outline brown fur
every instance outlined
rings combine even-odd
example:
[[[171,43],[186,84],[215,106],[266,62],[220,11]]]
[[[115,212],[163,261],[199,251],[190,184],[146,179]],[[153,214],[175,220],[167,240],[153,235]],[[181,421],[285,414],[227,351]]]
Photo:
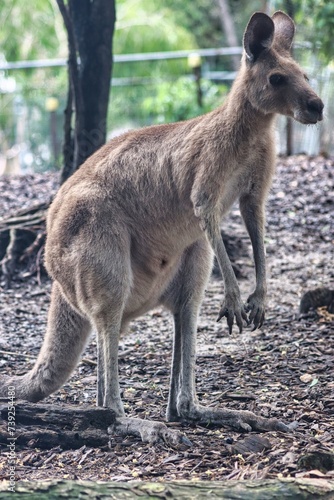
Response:
[[[329,289],[324,287],[325,288],[318,288],[309,291],[304,294],[301,299],[300,304],[300,308],[299,310],[301,315],[306,315],[310,310],[314,310],[320,307],[327,307],[329,313],[334,314],[334,290]]]
[[[232,425],[237,428],[286,429],[283,424],[257,417],[250,413],[207,409],[199,406],[195,391],[194,375],[197,315],[212,265],[213,251],[217,257],[225,282],[225,299],[219,317],[226,316],[230,331],[235,319],[240,331],[249,311],[248,321],[256,328],[263,323],[266,291],[264,240],[264,207],[275,166],[274,121],[276,112],[294,117],[303,123],[315,123],[322,118],[323,104],[308,84],[302,71],[289,54],[295,27],[288,16],[279,12],[271,18],[261,13],[254,14],[246,30],[244,41],[245,52],[239,73],[228,98],[222,107],[192,120],[129,132],[111,141],[90,158],[60,189],[49,211],[46,250],[46,265],[54,283],[46,337],[35,368],[21,379],[15,379],[18,396],[35,401],[58,389],[70,375],[76,364],[91,328],[96,329],[98,336],[98,404],[112,407],[118,418],[115,431],[138,433],[145,439],[154,440],[164,433],[153,424],[125,418],[119,391],[117,357],[119,334],[131,320],[160,304],[170,309],[174,316],[175,332],[170,392],[167,414],[169,420],[188,420]],[[253,245],[256,270],[256,287],[244,308],[237,282],[220,235],[220,219],[237,199]]]

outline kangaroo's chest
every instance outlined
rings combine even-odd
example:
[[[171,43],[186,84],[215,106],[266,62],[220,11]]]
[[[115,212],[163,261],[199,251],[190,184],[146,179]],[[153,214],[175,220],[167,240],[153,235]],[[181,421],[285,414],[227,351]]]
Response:
[[[243,195],[249,193],[255,189],[261,192],[263,187],[270,183],[274,172],[275,152],[269,132],[260,139],[252,140],[242,146],[235,156],[230,158],[228,171],[221,188],[221,207],[222,215],[226,214],[231,207],[233,203]]]
[[[230,209],[234,202],[239,199],[242,194],[248,191],[251,187],[253,174],[252,173],[252,167],[240,169],[239,170],[237,164],[234,169],[232,174],[226,179],[222,187],[222,192],[220,200],[220,208],[222,216],[226,214]]]

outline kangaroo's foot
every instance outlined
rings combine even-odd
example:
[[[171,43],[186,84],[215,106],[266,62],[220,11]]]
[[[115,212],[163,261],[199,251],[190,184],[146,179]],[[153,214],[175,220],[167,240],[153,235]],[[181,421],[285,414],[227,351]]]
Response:
[[[14,376],[0,375],[0,398],[2,401],[7,397],[11,396],[16,400],[21,400],[31,402],[38,402],[46,397],[56,390],[60,386],[52,378],[40,377],[38,371],[36,374],[33,370],[22,376]]]
[[[27,375],[23,376],[16,376],[0,375],[0,396],[1,400],[8,399],[9,396],[19,400],[31,401],[33,402],[38,400],[33,398],[33,391],[29,390],[29,385],[27,382]]]
[[[0,378],[0,397],[1,401],[8,400],[9,394],[10,391],[12,397],[13,381],[14,381],[13,377],[10,377],[6,375],[1,375]],[[16,396],[17,395],[13,396],[16,397]]]
[[[108,434],[115,434],[123,436],[129,435],[133,435],[141,438],[142,441],[152,444],[160,442],[163,442],[172,447],[177,448],[184,446],[191,446],[192,444],[186,436],[177,430],[169,429],[164,423],[140,419],[141,418],[118,417],[113,425],[108,428]]]
[[[251,431],[259,431],[263,432],[268,431],[274,431],[289,432],[293,429],[293,425],[288,426],[275,418],[265,418],[258,416],[252,412],[243,410],[215,409],[207,408],[196,404],[183,408],[178,413],[179,415],[177,419],[174,414],[171,420],[175,420],[198,423],[202,425],[213,425],[230,427],[238,431],[250,432]]]

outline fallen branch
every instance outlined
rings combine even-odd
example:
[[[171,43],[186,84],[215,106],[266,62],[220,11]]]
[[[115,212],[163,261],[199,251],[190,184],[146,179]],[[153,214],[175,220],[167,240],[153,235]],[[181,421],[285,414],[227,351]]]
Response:
[[[295,479],[291,478],[283,478],[278,480],[236,481],[217,482],[213,481],[192,481],[156,482],[103,482],[95,483],[91,481],[71,481],[59,480],[36,482],[19,482],[15,487],[15,492],[21,494],[27,499],[46,498],[50,500],[57,500],[61,498],[75,499],[82,498],[98,499],[103,498],[121,498],[125,500],[140,499],[175,499],[180,500],[199,499],[229,499],[233,498],[242,500],[263,499],[267,500],[289,498],[301,500],[310,500],[316,498],[328,499],[333,498],[334,488],[334,481],[304,478]],[[10,483],[5,481],[0,484],[1,499],[13,498],[9,490]]]
[[[115,421],[115,413],[110,409],[90,406],[48,405],[21,403],[15,406],[15,427],[16,446],[49,449],[59,446],[63,449],[77,449],[84,445],[97,448],[107,447],[109,438],[107,431],[108,427]],[[0,439],[0,443],[6,443],[11,437],[8,431],[8,404],[0,406]]]

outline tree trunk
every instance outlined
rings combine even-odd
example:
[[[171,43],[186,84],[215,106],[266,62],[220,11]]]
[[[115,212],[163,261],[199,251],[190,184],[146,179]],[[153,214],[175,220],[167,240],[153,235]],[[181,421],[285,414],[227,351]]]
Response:
[[[64,164],[61,176],[61,184],[90,156],[106,142],[106,124],[112,69],[112,43],[115,21],[115,0],[70,0],[66,6],[63,0],[57,0],[58,5],[64,21],[68,36],[69,56],[68,60],[70,85],[65,113],[64,148]],[[74,107],[75,117],[75,128],[71,131],[72,109]]]
[[[293,150],[293,133],[294,131],[293,120],[291,117],[287,117],[286,122],[286,155],[289,156],[293,155],[294,151]],[[295,11],[295,7],[293,3],[293,0],[285,0],[284,4],[286,13],[293,19],[294,19]],[[293,48],[291,48],[291,53],[293,53]]]
[[[229,47],[238,47],[240,44],[237,35],[233,18],[230,11],[229,5],[227,0],[217,0],[220,8],[221,16],[220,15],[222,25]],[[238,71],[240,66],[240,56],[236,55],[232,55],[233,70]]]
[[[328,499],[333,498],[334,488],[334,481],[330,480],[283,478],[279,480],[235,481],[218,482],[214,481],[204,481],[152,482],[140,482],[136,481],[124,482],[105,482],[95,483],[91,481],[71,481],[59,480],[36,482],[18,482],[13,490],[9,490],[10,485],[9,481],[0,483],[0,494],[2,499],[13,499],[11,491],[21,494],[25,499],[57,500],[61,498],[76,499],[80,498],[101,499],[119,498],[124,500],[153,499],[201,500],[208,499],[235,499],[244,500],[261,499],[265,500],[289,498],[296,500],[310,500],[315,498]]]
[[[267,13],[265,14],[270,15],[271,7],[271,1],[269,0],[262,0],[262,12]]]

